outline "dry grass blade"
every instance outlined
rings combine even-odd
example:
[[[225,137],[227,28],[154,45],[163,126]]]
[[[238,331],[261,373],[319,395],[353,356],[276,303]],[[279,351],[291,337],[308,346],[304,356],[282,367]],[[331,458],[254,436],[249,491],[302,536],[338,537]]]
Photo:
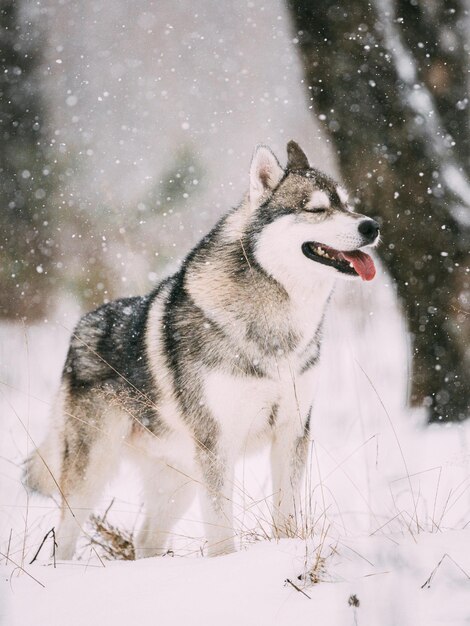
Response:
[[[90,545],[99,546],[103,551],[103,556],[109,560],[135,560],[135,549],[133,539],[133,533],[130,533],[111,524],[105,519],[109,508],[102,516],[92,514],[90,518],[91,529],[90,536]]]
[[[421,589],[426,588],[424,587],[430,588],[434,577],[439,569],[441,565],[446,558],[452,562],[464,575],[470,581],[470,575],[452,558],[449,554],[445,553],[432,571],[430,575],[426,581],[421,585]]]
[[[16,569],[21,571],[24,572],[27,576],[33,580],[42,587],[45,588],[45,585],[33,576],[23,567],[17,563],[9,556],[8,559],[15,567],[10,577],[10,579],[13,575],[13,574]],[[2,552],[0,552],[0,556],[6,558],[6,555]]]
[[[419,534],[420,528],[418,521],[417,509],[418,503],[413,488],[407,462],[404,453],[398,434],[392,419],[385,405],[372,380],[359,362],[355,359],[356,363],[368,381],[374,393],[383,409],[389,423],[401,456],[409,486],[414,508],[414,518],[411,520],[416,523],[416,529]]]
[[[307,574],[309,581],[313,584],[317,584],[322,581],[322,578],[326,572],[326,558],[321,556],[320,553],[317,553],[313,564]]]

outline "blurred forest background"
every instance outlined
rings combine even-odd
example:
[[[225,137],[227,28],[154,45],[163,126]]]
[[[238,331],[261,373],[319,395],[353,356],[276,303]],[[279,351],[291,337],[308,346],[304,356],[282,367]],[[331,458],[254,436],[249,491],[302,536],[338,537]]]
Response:
[[[224,212],[239,201],[246,188],[250,156],[256,143],[268,143],[284,163],[285,143],[292,138],[299,140],[314,166],[343,179],[364,213],[381,220],[384,243],[379,252],[396,285],[409,324],[414,363],[411,389],[414,402],[428,406],[431,420],[461,420],[468,416],[470,367],[469,275],[468,271],[470,183],[468,104],[469,15],[466,1],[385,0],[344,2],[305,0],[223,3],[218,1],[163,3],[150,0],[133,2],[1,0],[0,155],[0,317],[6,321],[43,322],[68,305],[85,311],[111,298],[148,291],[157,280],[176,268],[187,252]]]

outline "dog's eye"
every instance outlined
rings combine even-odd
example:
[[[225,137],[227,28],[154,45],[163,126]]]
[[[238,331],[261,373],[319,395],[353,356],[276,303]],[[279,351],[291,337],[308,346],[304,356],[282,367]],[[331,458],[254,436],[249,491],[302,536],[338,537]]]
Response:
[[[313,208],[308,207],[310,208],[304,208],[305,211],[313,213],[321,214],[326,212],[326,208]]]

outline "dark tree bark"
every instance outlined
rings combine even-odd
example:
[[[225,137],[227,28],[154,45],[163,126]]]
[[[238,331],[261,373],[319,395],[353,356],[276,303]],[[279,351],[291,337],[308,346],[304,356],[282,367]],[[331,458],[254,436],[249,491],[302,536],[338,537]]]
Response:
[[[21,13],[19,0],[0,0],[0,59],[1,63],[0,82],[0,317],[9,319],[22,318],[32,321],[42,316],[48,308],[47,298],[54,281],[54,269],[55,242],[50,234],[54,233],[50,205],[55,167],[50,156],[49,143],[45,126],[45,109],[41,96],[39,66],[41,55],[41,34],[37,24]]]
[[[301,55],[309,97],[331,137],[344,181],[357,198],[362,211],[381,220],[383,240],[379,253],[395,281],[408,318],[413,347],[412,402],[430,407],[430,420],[462,420],[469,416],[470,381],[469,322],[470,285],[469,264],[470,186],[468,182],[470,134],[468,122],[468,45],[465,41],[464,20],[468,20],[457,0],[439,0],[429,3],[419,0],[355,0],[349,3],[332,0],[288,0],[296,41]]]

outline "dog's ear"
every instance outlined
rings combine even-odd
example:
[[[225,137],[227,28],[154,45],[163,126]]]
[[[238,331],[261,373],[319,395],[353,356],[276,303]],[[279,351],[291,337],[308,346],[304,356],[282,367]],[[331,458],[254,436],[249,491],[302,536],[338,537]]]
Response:
[[[287,143],[287,154],[288,156],[287,169],[291,170],[300,169],[309,169],[310,167],[307,156],[305,154],[298,144],[292,140]]]
[[[267,197],[270,192],[277,186],[284,174],[284,171],[272,151],[266,146],[262,145],[258,145],[255,150],[250,167],[250,203],[253,208],[257,208]]]

